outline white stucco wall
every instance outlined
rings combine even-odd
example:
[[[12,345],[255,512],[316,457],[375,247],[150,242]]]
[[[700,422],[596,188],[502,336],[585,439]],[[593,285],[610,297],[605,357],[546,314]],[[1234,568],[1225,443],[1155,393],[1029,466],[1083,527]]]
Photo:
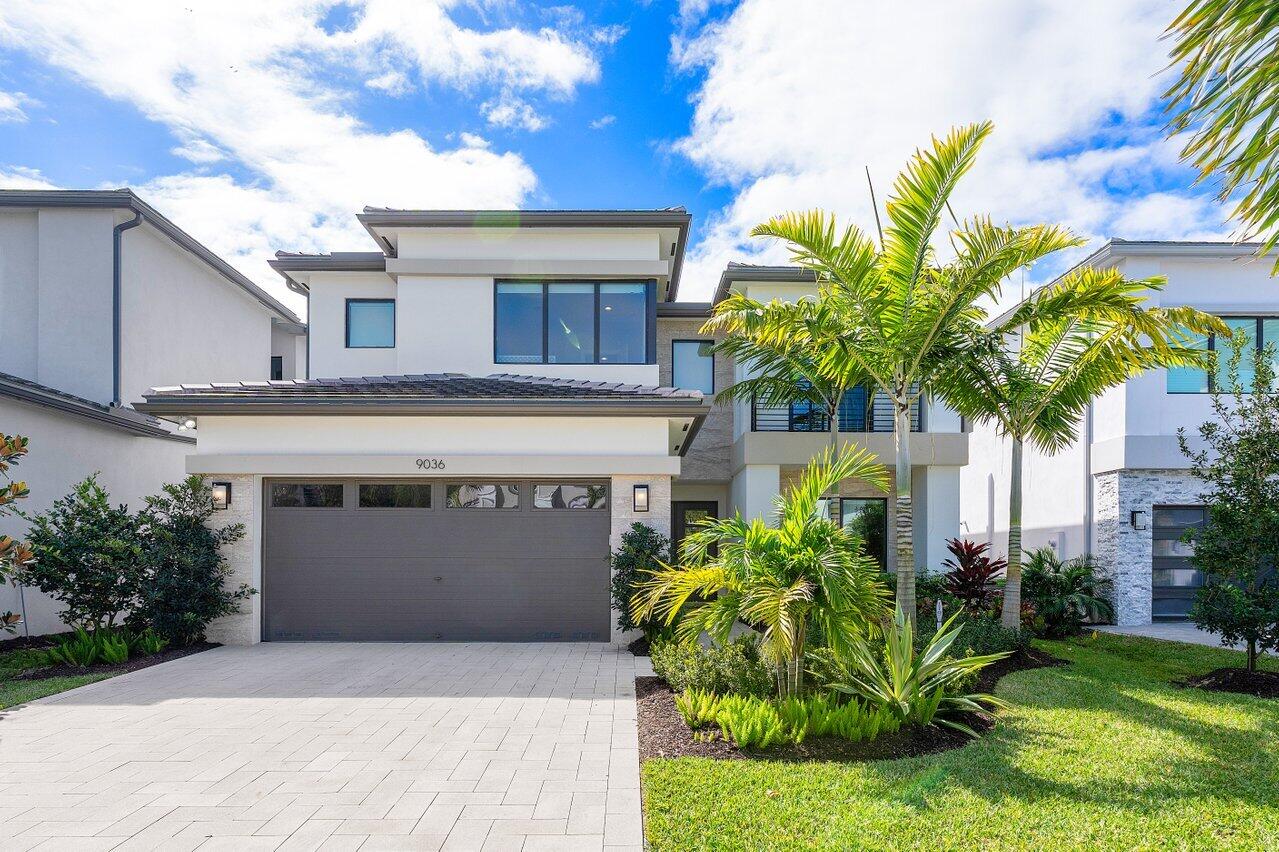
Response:
[[[137,403],[151,387],[198,382],[268,379],[272,351],[270,314],[259,302],[149,226],[144,225],[123,233],[122,264],[122,294],[121,389],[124,404]]]
[[[287,331],[277,324],[272,324],[271,331],[270,355],[282,357],[282,379],[306,379],[306,334],[297,334]]]
[[[83,418],[0,397],[0,432],[24,435],[30,439],[29,453],[11,473],[28,483],[32,495],[19,505],[26,513],[35,514],[47,509],[53,501],[69,493],[74,485],[97,471],[99,483],[111,494],[113,502],[140,508],[144,497],[158,492],[163,484],[178,481],[185,476],[184,458],[193,448],[186,442],[137,436]],[[59,605],[35,589],[27,589],[24,594],[31,635],[64,630],[57,614]],[[18,591],[8,584],[0,586],[0,610],[21,611]],[[27,527],[19,518],[0,518],[0,532],[19,537]]]

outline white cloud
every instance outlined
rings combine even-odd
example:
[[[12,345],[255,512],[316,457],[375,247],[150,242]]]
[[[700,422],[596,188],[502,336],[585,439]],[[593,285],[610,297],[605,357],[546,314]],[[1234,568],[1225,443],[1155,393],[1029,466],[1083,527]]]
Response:
[[[534,132],[544,129],[548,125],[548,121],[522,99],[509,94],[505,94],[499,98],[483,103],[480,109],[489,124],[497,127],[516,128]]]
[[[0,123],[13,122],[25,122],[28,117],[22,106],[34,104],[34,101],[22,92],[8,92],[0,91]]]
[[[11,166],[7,167],[0,167],[0,189],[46,190],[59,188],[47,179],[38,169],[19,166]]]
[[[365,86],[371,89],[383,92],[394,97],[402,96],[412,92],[414,88],[407,74],[397,69],[390,69],[365,81]]]
[[[589,122],[590,129],[602,129],[614,124],[616,120],[616,116],[611,114],[607,114]]]
[[[10,0],[0,6],[0,46],[27,51],[109,97],[130,103],[149,119],[168,126],[180,142],[175,153],[197,164],[192,172],[155,177],[135,187],[147,200],[260,283],[297,305],[264,263],[275,250],[368,249],[368,239],[353,217],[364,204],[410,207],[517,207],[537,186],[532,168],[516,153],[495,151],[469,137],[453,148],[434,146],[411,130],[382,132],[366,126],[350,109],[360,88],[376,80],[387,92],[413,73],[422,84],[494,91],[514,104],[516,119],[528,124],[534,108],[515,92],[569,98],[579,85],[597,79],[599,67],[590,49],[552,29],[482,31],[459,26],[448,15],[460,0],[420,0],[411,4],[372,0],[356,7],[354,23],[346,30],[326,32],[321,21],[337,0],[256,0],[152,4],[73,0]]]
[[[734,193],[732,201],[714,216],[686,269],[687,298],[705,297],[728,259],[787,260],[781,247],[746,236],[751,226],[779,212],[821,206],[870,229],[874,227],[864,168],[870,166],[881,208],[890,183],[912,151],[957,124],[992,118],[996,129],[955,198],[956,214],[989,213],[998,220],[1063,222],[1087,237],[1115,236],[1176,238],[1228,233],[1223,213],[1194,190],[1168,191],[1167,178],[1176,167],[1176,148],[1160,138],[1156,100],[1167,81],[1157,75],[1166,63],[1166,45],[1157,38],[1178,10],[1178,3],[1161,0],[1053,2],[1049,0],[975,0],[968,2],[871,3],[830,0],[785,4],[747,0],[728,17],[672,40],[672,61],[680,70],[701,75],[690,132],[673,147]],[[707,3],[685,0],[689,18],[705,12]]]

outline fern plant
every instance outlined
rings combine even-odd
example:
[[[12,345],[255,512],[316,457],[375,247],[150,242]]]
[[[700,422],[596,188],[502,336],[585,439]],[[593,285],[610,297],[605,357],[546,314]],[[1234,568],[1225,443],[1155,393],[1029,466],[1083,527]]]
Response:
[[[690,689],[674,696],[675,704],[689,728],[694,730],[715,724],[720,703],[719,697],[712,693],[702,690]]]
[[[129,659],[130,651],[130,644],[126,636],[108,632],[102,632],[97,638],[100,656],[106,663],[114,665],[122,664]]]
[[[886,646],[881,656],[863,639],[855,640],[848,660],[849,682],[832,684],[832,689],[857,697],[893,716],[898,723],[919,725],[942,724],[973,736],[977,735],[968,726],[946,717],[946,713],[957,711],[980,711],[983,704],[992,708],[1007,707],[1002,700],[987,694],[951,694],[952,690],[982,668],[1009,655],[1004,653],[954,658],[946,655],[963,628],[954,624],[957,615],[952,615],[918,654],[914,646],[914,627],[898,606],[891,628],[885,631]]]
[[[101,646],[94,636],[81,627],[76,630],[73,636],[62,640],[54,647],[48,650],[48,657],[53,662],[69,666],[82,668],[90,666],[97,662],[101,654]]]

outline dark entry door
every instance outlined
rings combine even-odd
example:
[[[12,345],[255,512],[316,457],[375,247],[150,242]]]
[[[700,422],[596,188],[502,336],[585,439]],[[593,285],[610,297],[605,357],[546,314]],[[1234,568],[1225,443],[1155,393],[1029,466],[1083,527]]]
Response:
[[[1157,506],[1152,506],[1152,615],[1154,619],[1174,620],[1187,618],[1198,591],[1203,584],[1203,575],[1189,562],[1194,550],[1192,544],[1181,540],[1187,530],[1202,526],[1205,521],[1205,511],[1203,506]]]
[[[717,518],[718,507],[716,501],[673,501],[672,536],[672,558],[678,562],[681,542],[686,535],[696,531],[702,521]]]
[[[266,483],[263,589],[263,638],[269,641],[472,641],[606,641],[609,636],[609,515],[606,482],[517,481],[476,478],[392,483],[364,480],[297,481],[271,480]]]

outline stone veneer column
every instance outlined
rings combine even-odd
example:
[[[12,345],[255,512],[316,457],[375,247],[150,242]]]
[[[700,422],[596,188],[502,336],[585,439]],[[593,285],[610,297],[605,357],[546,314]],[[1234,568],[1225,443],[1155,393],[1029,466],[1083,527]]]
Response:
[[[1102,568],[1114,583],[1115,621],[1122,626],[1150,624],[1152,618],[1152,601],[1153,505],[1198,505],[1202,483],[1186,471],[1170,470],[1124,470],[1096,475],[1096,532],[1095,553]],[[1147,513],[1147,529],[1134,530],[1130,520],[1133,510]]]
[[[209,641],[230,645],[251,645],[260,641],[261,595],[260,537],[261,525],[261,478],[243,474],[219,474],[204,476],[205,482],[231,482],[231,503],[227,510],[215,512],[210,519],[210,524],[219,527],[240,522],[245,529],[242,539],[223,547],[223,554],[231,571],[226,584],[230,588],[237,588],[244,582],[258,591],[250,600],[241,602],[240,612],[217,619],[208,626],[206,634]]]
[[[643,523],[669,538],[671,534],[671,477],[667,475],[616,475],[611,478],[611,506],[610,554],[620,548],[622,535],[635,523]],[[642,635],[637,631],[621,632],[617,626],[618,612],[614,609],[611,613],[610,638],[614,644],[625,645]],[[633,486],[637,484],[647,484],[649,488],[649,512],[635,512],[633,508]]]

